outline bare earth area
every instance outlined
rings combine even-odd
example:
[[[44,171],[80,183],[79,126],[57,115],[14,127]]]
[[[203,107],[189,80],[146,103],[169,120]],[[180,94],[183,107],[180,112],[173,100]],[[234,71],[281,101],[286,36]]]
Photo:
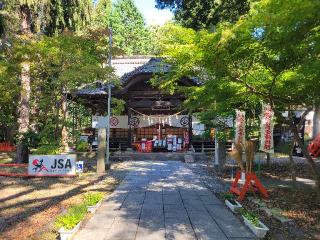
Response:
[[[57,230],[53,224],[57,216],[65,212],[68,207],[82,201],[83,194],[91,190],[104,192],[109,196],[124,178],[128,180],[135,176],[133,184],[143,183],[150,184],[160,176],[161,189],[169,184],[179,189],[180,202],[184,203],[184,198],[191,198],[187,193],[184,197],[179,188],[201,182],[223,201],[223,193],[228,191],[233,171],[234,175],[237,168],[226,168],[222,174],[218,174],[214,168],[211,161],[199,161],[195,163],[177,165],[173,162],[164,164],[168,167],[163,166],[162,162],[158,162],[159,166],[152,166],[152,174],[148,176],[146,166],[137,163],[143,176],[132,173],[126,174],[132,170],[132,161],[113,163],[111,171],[103,175],[95,175],[94,170],[94,163],[86,165],[91,168],[92,173],[85,173],[76,178],[16,178],[0,177],[0,239],[17,239],[52,240],[57,238]],[[257,204],[247,198],[242,203],[246,208],[256,213],[259,217],[270,229],[265,239],[287,240],[320,239],[320,203],[317,199],[308,165],[301,162],[297,163],[296,173],[298,180],[296,186],[291,182],[287,163],[278,164],[273,162],[271,167],[261,166],[261,174],[260,178],[270,194],[270,198],[266,200],[260,199],[258,195],[248,194],[254,199],[259,199],[269,208],[281,209],[284,216],[293,221],[286,223],[281,223],[260,210]],[[184,171],[188,172],[188,177],[193,176],[189,183],[181,182],[180,175]],[[224,223],[219,224],[219,216],[214,216],[213,219],[222,230]],[[166,195],[162,193],[161,197],[156,197],[152,200],[158,203],[160,199],[165,199]],[[11,161],[4,156],[2,162]],[[181,204],[183,208],[188,210],[186,204]],[[200,234],[195,231],[193,235],[195,237]],[[192,173],[185,169],[182,165],[190,169]],[[91,215],[85,220],[90,221]],[[153,212],[149,215],[153,219]],[[193,221],[198,220],[197,216]],[[162,202],[163,206],[167,204]],[[164,212],[164,220],[166,212]]]
[[[104,192],[109,195],[124,177],[126,173],[126,163],[115,163],[107,174],[101,175],[94,173],[83,173],[80,177],[70,178],[18,178],[0,177],[0,239],[56,239],[57,231],[53,226],[56,217],[67,209],[71,205],[80,202],[84,193],[91,190]]]
[[[317,197],[310,171],[308,164],[299,161],[296,168],[297,182],[295,186],[290,178],[288,163],[284,163],[278,164],[273,162],[270,168],[265,165],[261,165],[261,174],[260,178],[264,185],[267,189],[270,196],[268,200],[263,199],[258,195],[251,193],[247,195],[253,199],[260,199],[269,209],[281,209],[282,215],[292,220],[291,222],[283,223],[269,216],[263,211],[259,210],[258,205],[246,198],[241,204],[256,214],[270,229],[265,239],[276,240],[301,240],[307,239],[320,240],[320,202]],[[191,164],[188,166],[199,174],[206,185],[213,191],[220,194],[220,199],[223,200],[222,193],[229,190],[231,182],[232,168],[227,167],[222,174],[218,174],[215,170],[211,162],[204,161]],[[236,166],[233,170],[234,174],[237,169]]]

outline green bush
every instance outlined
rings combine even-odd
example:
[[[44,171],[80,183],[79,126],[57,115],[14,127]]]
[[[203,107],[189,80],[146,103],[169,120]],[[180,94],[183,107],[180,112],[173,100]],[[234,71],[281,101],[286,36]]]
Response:
[[[61,153],[61,151],[60,146],[56,145],[43,145],[39,147],[34,151],[33,150],[32,154],[37,154],[41,155],[39,154],[49,155],[53,155]]]
[[[243,209],[240,210],[241,215],[242,215],[250,221],[254,226],[258,227],[260,226],[259,222],[259,218],[253,213],[247,210]]]
[[[70,230],[76,226],[85,216],[87,212],[87,206],[85,203],[81,203],[83,204],[73,206],[68,209],[67,213],[58,217],[55,223],[56,227],[60,228],[62,227],[65,229]]]
[[[70,230],[76,226],[79,222],[83,220],[87,212],[87,206],[93,206],[103,199],[104,195],[103,193],[97,192],[93,192],[85,194],[84,198],[84,202],[80,204],[72,206],[68,209],[67,213],[58,217],[56,220],[55,224],[57,228],[61,228],[62,227],[65,229]]]
[[[88,150],[89,146],[89,145],[88,143],[84,141],[81,141],[77,144],[76,149],[76,150],[80,152],[84,152]]]
[[[86,205],[88,206],[92,206],[96,205],[99,201],[103,199],[104,195],[103,193],[99,192],[94,192],[92,193],[87,193],[84,198],[85,202]]]

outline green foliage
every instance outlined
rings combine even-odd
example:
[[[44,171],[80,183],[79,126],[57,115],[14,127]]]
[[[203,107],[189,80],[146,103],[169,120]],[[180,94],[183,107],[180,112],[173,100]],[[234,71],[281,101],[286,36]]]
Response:
[[[210,129],[205,130],[202,134],[202,138],[205,139],[210,139],[211,137]]]
[[[248,12],[249,8],[249,0],[233,0],[223,1],[213,0],[209,1],[197,0],[156,0],[157,5],[156,6],[161,9],[166,8],[171,9],[174,13],[176,20],[185,27],[189,27],[194,29],[209,28],[214,26],[220,22],[225,21],[234,22],[238,20],[238,18]]]
[[[146,28],[144,20],[141,13],[139,11],[132,0],[120,0],[114,3],[113,9],[111,13],[110,20],[110,24],[109,24],[113,31],[114,44],[116,48],[122,49],[125,54],[130,55],[138,55],[149,54],[151,50],[152,46],[150,31]]]
[[[104,194],[100,192],[90,192],[86,194],[85,193],[84,200],[86,205],[89,206],[93,206],[95,205],[104,198]]]
[[[227,192],[223,194],[224,199],[227,200],[235,200],[235,198],[234,194],[230,193],[231,192]]]
[[[61,153],[61,149],[59,145],[54,143],[50,145],[43,145],[39,146],[36,150],[32,152],[32,154],[41,155],[54,155],[59,154]]]
[[[125,101],[121,99],[114,98],[113,97],[111,101],[112,107],[112,114],[115,115],[120,115],[124,112],[125,108]]]
[[[319,81],[320,73],[319,69],[320,63],[319,56],[320,48],[316,47],[320,43],[319,25],[320,17],[317,10],[320,3],[309,0],[292,1],[262,0],[253,4],[249,13],[238,20],[235,24],[221,23],[214,33],[204,30],[197,32],[191,29],[187,29],[178,25],[168,24],[162,29],[163,37],[160,41],[163,50],[162,54],[167,57],[168,62],[174,66],[172,71],[161,83],[161,87],[176,91],[182,91],[189,94],[185,104],[188,109],[202,111],[199,115],[202,120],[209,122],[218,117],[232,116],[235,109],[245,110],[248,116],[258,115],[261,110],[261,101],[269,103],[273,106],[278,120],[284,122],[280,112],[292,105],[311,106],[316,102],[320,102],[320,96],[316,90],[320,88]],[[196,77],[203,83],[202,85],[185,89],[178,88],[176,83],[184,76]],[[254,134],[256,130],[254,128],[249,130]]]
[[[3,50],[2,62],[0,58],[0,90],[3,89],[3,94],[0,98],[0,126],[8,127],[14,125],[17,120],[16,111],[18,103],[19,90],[19,65],[25,53],[28,53],[32,80],[31,84],[30,115],[30,122],[34,123],[33,128],[29,130],[31,135],[26,137],[26,141],[33,147],[37,147],[37,144],[43,145],[47,145],[54,141],[59,141],[61,136],[61,129],[63,125],[72,126],[72,119],[64,119],[61,110],[63,98],[66,92],[72,93],[76,89],[84,84],[93,82],[98,79],[106,82],[108,81],[116,83],[118,80],[111,68],[102,68],[101,63],[104,57],[101,53],[99,46],[100,42],[85,34],[79,35],[67,32],[60,35],[52,37],[40,36],[35,40],[30,40],[23,43],[21,39],[15,39],[11,47]],[[82,107],[79,103],[77,107],[78,122],[86,123],[87,114]],[[120,108],[120,102],[116,105]]]
[[[88,150],[89,146],[89,145],[88,143],[84,141],[81,141],[77,144],[76,149],[76,150],[80,152],[84,152]]]
[[[241,210],[240,208],[240,211],[241,215],[248,219],[254,226],[258,227],[260,226],[259,219],[255,214],[249,211],[244,209],[243,207]]]
[[[76,226],[79,222],[83,220],[87,212],[87,206],[92,206],[96,205],[99,201],[103,199],[104,195],[103,193],[99,192],[90,192],[84,195],[84,202],[80,204],[74,205],[69,208],[66,214],[60,216],[56,219],[55,224],[56,227],[59,228],[63,227],[65,229],[70,230]]]
[[[94,8],[93,15],[93,20],[92,25],[98,27],[102,27],[106,28],[109,24],[111,11],[112,5],[111,0],[99,0]]]
[[[57,218],[55,224],[56,227],[59,228],[63,227],[65,229],[70,230],[73,228],[83,219],[87,212],[87,207],[85,203],[82,204],[73,206],[68,209],[67,213]]]
[[[21,9],[25,9],[25,11],[28,15],[31,28],[31,32],[36,33],[40,32],[52,36],[60,33],[67,29],[71,31],[80,31],[89,23],[93,4],[91,0],[64,1],[65,0],[46,0],[42,1],[34,0],[19,0],[17,1],[7,0],[2,1],[4,7],[0,12],[1,25],[4,31],[7,35],[12,34],[20,30],[21,22]]]

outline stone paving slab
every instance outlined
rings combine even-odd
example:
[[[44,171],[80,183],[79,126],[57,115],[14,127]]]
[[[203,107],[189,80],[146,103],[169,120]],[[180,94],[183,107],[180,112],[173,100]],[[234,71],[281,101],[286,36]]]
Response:
[[[196,175],[181,162],[173,161],[158,162],[152,161],[130,162],[130,171],[123,181],[118,187],[108,198],[104,200],[101,206],[96,213],[73,239],[80,240],[159,240],[197,240],[254,239],[253,234],[243,225],[241,221],[232,214],[215,195],[204,186],[197,175]]]

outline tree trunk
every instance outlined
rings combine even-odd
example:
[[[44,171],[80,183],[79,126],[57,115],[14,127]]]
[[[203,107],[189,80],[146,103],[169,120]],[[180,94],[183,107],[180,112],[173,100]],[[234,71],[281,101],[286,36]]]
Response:
[[[55,101],[55,110],[56,110],[54,114],[55,114],[54,119],[55,126],[54,129],[54,139],[57,143],[58,138],[59,140],[60,133],[60,129],[59,124],[60,120],[59,116],[60,112],[60,104],[56,96]]]
[[[296,185],[296,175],[295,164],[293,158],[294,141],[294,140],[293,138],[292,140],[289,147],[289,159],[290,165],[291,177],[294,185]]]
[[[296,125],[295,126],[293,123],[292,128],[294,135],[294,140],[298,143],[301,148],[304,155],[309,163],[310,164],[313,175],[316,182],[316,187],[318,194],[319,199],[320,197],[320,170],[318,169],[317,168],[316,164],[312,157],[310,155],[306,147],[301,140],[301,139],[299,136],[299,130]]]
[[[64,153],[65,152],[69,151],[68,140],[68,133],[66,125],[67,113],[67,97],[66,93],[63,93],[61,105],[62,115],[63,119],[62,120],[61,139],[61,143],[63,148]]]
[[[18,143],[16,155],[15,162],[20,163],[24,163],[28,162],[28,146],[24,138],[25,134],[29,131],[30,117],[30,94],[31,90],[30,85],[30,64],[28,61],[28,56],[24,56],[24,60],[21,64],[21,74],[20,78],[21,81],[20,100],[18,107],[18,112],[19,116],[18,121]],[[22,34],[31,34],[31,17],[30,10],[27,5],[22,5],[20,8],[21,28]]]
[[[20,100],[18,108],[19,117],[18,122],[18,143],[15,162],[20,163],[24,163],[28,162],[28,147],[26,141],[25,143],[24,135],[28,132],[29,128],[30,118],[29,114],[30,110],[30,104],[29,106],[30,96],[30,64],[27,62],[23,62],[21,65],[22,69],[21,74],[21,85]]]
[[[320,106],[316,106],[315,108],[313,120],[313,135],[312,135],[314,139],[319,133],[320,135]]]

